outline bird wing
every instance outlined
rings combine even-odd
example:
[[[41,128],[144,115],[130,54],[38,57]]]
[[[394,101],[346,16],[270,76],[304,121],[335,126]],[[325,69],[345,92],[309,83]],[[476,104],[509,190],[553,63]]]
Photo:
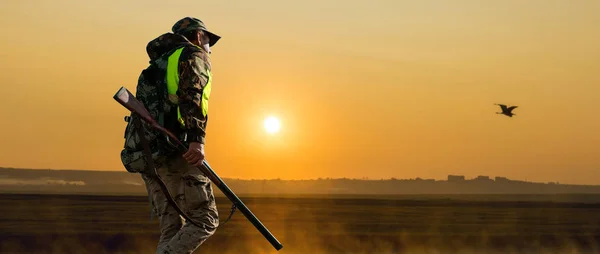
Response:
[[[507,110],[507,106],[503,104],[495,104],[498,105],[501,107],[502,111],[506,111]]]
[[[519,106],[512,106],[507,109],[510,111],[511,111]]]

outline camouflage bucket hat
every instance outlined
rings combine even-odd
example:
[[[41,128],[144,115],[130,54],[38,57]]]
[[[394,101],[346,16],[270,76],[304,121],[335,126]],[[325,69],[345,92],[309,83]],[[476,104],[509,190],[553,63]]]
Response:
[[[172,28],[172,32],[176,34],[183,34],[190,31],[197,30],[201,30],[205,32],[208,36],[210,40],[208,45],[211,47],[216,44],[221,37],[207,30],[205,24],[200,20],[196,18],[190,17],[185,17],[174,24]]]

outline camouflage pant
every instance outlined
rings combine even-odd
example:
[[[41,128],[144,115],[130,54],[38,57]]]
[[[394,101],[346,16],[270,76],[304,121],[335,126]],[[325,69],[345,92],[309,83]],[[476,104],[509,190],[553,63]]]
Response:
[[[151,201],[153,213],[158,217],[161,233],[156,254],[192,253],[196,249],[206,240],[215,233],[219,221],[217,209],[210,180],[197,168],[186,162],[180,154],[166,159],[163,163],[159,163],[157,171],[174,199],[183,212],[187,214],[195,223],[204,226],[200,228],[188,222],[183,223],[183,219],[167,199],[156,179],[151,178],[144,174],[141,175],[145,182]]]

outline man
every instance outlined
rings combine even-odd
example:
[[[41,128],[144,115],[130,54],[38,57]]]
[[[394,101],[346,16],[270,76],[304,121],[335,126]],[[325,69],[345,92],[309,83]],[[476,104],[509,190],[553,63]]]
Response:
[[[130,130],[126,130],[126,138],[130,136],[122,153],[123,162],[129,172],[140,172],[149,194],[153,212],[158,217],[160,228],[160,237],[156,253],[191,253],[214,234],[219,224],[219,218],[210,180],[196,167],[202,165],[205,156],[204,149],[208,112],[208,101],[210,94],[212,77],[210,56],[211,48],[221,38],[216,34],[209,32],[203,22],[197,18],[187,17],[176,22],[172,28],[172,33],[166,33],[149,42],[146,48],[151,64],[139,77],[136,96],[146,107],[153,117],[157,118],[159,123],[179,136],[188,146],[188,152],[182,154],[171,148],[168,141],[144,123],[145,131],[157,173],[163,181],[164,185],[152,173],[151,169],[133,168],[132,158],[140,151],[139,138]],[[186,215],[192,221],[183,222],[182,215]],[[161,188],[166,187],[167,193]]]

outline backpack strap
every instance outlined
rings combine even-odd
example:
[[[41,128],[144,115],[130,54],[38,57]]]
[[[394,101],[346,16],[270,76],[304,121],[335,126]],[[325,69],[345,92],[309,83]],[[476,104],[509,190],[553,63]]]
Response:
[[[145,137],[144,128],[138,116],[134,119],[135,123],[136,129],[140,138],[146,158],[146,167],[150,177],[156,179],[160,186],[167,199],[176,210],[182,216],[188,221],[197,226],[202,228],[203,227],[197,224],[188,216],[187,216],[173,199],[172,196],[167,187],[158,173],[157,168],[155,167],[150,148],[147,140]]]

